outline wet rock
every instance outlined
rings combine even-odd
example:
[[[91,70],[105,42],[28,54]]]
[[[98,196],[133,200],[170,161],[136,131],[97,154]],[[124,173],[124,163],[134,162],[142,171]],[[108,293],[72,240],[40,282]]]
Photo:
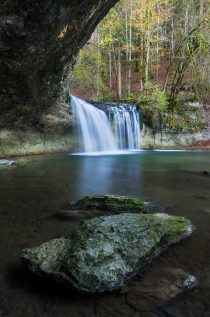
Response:
[[[149,203],[138,199],[125,196],[107,195],[94,195],[90,196],[86,196],[78,200],[76,203],[69,205],[68,209],[87,210],[104,210],[118,212],[139,212],[144,213],[157,211],[157,205],[156,207]]]
[[[204,274],[203,278],[202,276],[202,281],[201,286],[204,290],[209,289],[210,289],[210,270],[207,270]]]
[[[14,164],[14,161],[10,160],[2,159],[0,159],[0,166],[4,165],[5,166],[10,166]]]
[[[0,159],[0,172],[2,171],[4,172],[10,170],[8,169],[14,166],[14,161],[10,160],[2,159]]]
[[[115,290],[120,288],[148,264],[151,260],[162,252],[171,244],[175,243],[192,234],[193,228],[189,220],[182,217],[177,217],[159,213],[153,214],[139,214],[125,213],[120,215],[98,217],[93,219],[84,221],[66,237],[55,239],[45,243],[38,247],[23,250],[22,257],[23,263],[32,271],[38,275],[43,276],[72,285],[79,290],[87,292],[102,292]]]
[[[184,292],[194,289],[198,284],[195,276],[191,275],[179,268],[168,267],[168,268],[161,270],[153,272],[148,273],[143,280],[132,285],[126,289],[127,295],[127,303],[134,308],[139,311],[152,311],[159,307],[165,306],[170,300],[174,298],[178,295]]]
[[[89,210],[77,210],[73,209],[75,210],[63,210],[57,213],[52,217],[62,221],[68,221],[73,222],[71,221],[79,222],[83,220],[89,219],[100,216],[105,215],[107,215],[107,212],[102,212],[98,210],[92,210],[90,214]]]
[[[3,169],[7,169],[8,167],[21,166],[25,166],[28,162],[28,160],[23,158],[19,158],[21,159],[13,160],[0,159],[0,167],[1,171]]]
[[[183,315],[180,311],[178,307],[174,306],[169,306],[163,309],[164,316],[169,317],[185,317],[185,315]]]

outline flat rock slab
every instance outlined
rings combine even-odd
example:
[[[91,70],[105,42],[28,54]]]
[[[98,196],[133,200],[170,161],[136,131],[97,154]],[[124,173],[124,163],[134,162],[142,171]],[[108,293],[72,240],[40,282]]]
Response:
[[[86,196],[80,199],[76,202],[72,204],[69,205],[67,209],[74,210],[101,210],[117,212],[129,212],[127,213],[136,212],[147,213],[157,211],[155,212],[160,211],[158,207],[148,202],[134,198],[129,197],[125,196],[107,195],[89,195],[91,196]]]
[[[125,213],[117,215],[98,217],[83,222],[66,237],[55,239],[45,243],[38,247],[23,250],[22,257],[23,263],[32,271],[38,275],[69,284],[79,290],[92,293],[110,291],[121,288],[127,282],[149,263],[155,257],[165,250],[169,245],[177,242],[191,235],[193,228],[189,220],[181,217],[170,216],[162,213],[150,214]]]
[[[15,163],[13,162],[15,161],[10,160],[2,159],[0,159],[0,165],[5,165],[9,166]]]

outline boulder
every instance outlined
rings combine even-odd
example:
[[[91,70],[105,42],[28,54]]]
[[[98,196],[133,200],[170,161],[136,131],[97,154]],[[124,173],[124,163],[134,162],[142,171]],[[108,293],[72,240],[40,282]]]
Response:
[[[189,220],[182,217],[171,216],[162,213],[148,214],[125,213],[117,215],[98,217],[83,222],[67,236],[52,240],[37,247],[23,250],[22,257],[23,264],[37,275],[70,284],[78,290],[92,293],[110,291],[121,288],[127,282],[149,263],[155,257],[165,250],[169,245],[175,243],[192,234],[193,228]]]
[[[140,212],[144,213],[157,211],[158,206],[154,206],[150,203],[143,200],[138,199],[125,196],[107,195],[89,195],[91,196],[86,196],[80,199],[76,202],[68,206],[68,209],[85,210],[103,210],[117,212]]]
[[[146,275],[142,281],[137,281],[131,285],[126,286],[123,292],[127,294],[127,303],[138,311],[143,311],[148,312],[153,311],[157,308],[163,307],[169,303],[172,299],[185,292],[187,292],[197,287],[198,283],[196,277],[190,274],[179,268],[173,267],[166,267],[166,268],[159,270],[157,275],[157,270],[152,270],[155,272],[149,272],[151,273]]]

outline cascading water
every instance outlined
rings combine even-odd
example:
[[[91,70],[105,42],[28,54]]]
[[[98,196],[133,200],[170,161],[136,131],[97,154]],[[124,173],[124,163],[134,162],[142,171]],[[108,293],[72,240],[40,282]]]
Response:
[[[105,106],[103,110],[98,109],[102,107],[97,107],[89,103],[74,96],[71,96],[72,111],[75,117],[76,128],[81,147],[84,152],[110,152],[127,149],[132,150],[139,149],[140,143],[140,121],[139,114],[134,105]]]
[[[96,108],[92,105],[76,97],[72,96],[72,109],[73,113],[76,117],[77,121],[76,125],[79,138],[82,144],[83,150],[86,152],[91,152],[110,151],[117,150],[117,147],[112,130],[105,112]]]
[[[140,117],[135,105],[120,105],[118,106],[110,106],[108,110],[109,116],[110,121],[114,121],[113,122],[115,137],[117,140],[118,145],[119,149],[127,149],[132,150],[141,148],[140,147]]]

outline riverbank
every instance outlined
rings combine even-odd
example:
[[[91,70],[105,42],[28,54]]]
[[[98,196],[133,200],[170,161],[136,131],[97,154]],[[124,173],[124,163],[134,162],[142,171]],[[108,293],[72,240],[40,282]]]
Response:
[[[72,151],[74,147],[74,140],[73,136],[69,133],[63,134],[44,134],[36,132],[30,132],[32,131],[27,132],[7,131],[5,130],[0,132],[0,158],[7,158],[11,157],[32,155],[46,153],[64,152],[68,151]]]
[[[7,131],[0,131],[0,158],[6,158],[41,154],[65,152],[71,152],[75,149],[77,141],[72,132],[60,133],[44,134],[36,132],[27,132]],[[188,133],[179,133],[168,131],[155,131],[143,124],[143,126],[140,137],[140,148],[147,150],[154,149],[210,149],[210,136],[208,132]]]

